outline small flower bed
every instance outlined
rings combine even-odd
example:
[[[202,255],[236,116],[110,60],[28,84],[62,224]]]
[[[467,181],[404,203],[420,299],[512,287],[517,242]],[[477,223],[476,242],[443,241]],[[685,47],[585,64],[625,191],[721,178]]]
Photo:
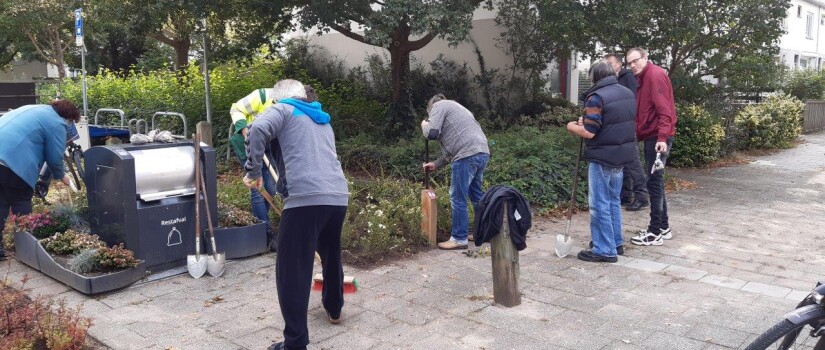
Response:
[[[258,223],[258,219],[248,211],[242,210],[231,205],[224,204],[219,202],[218,205],[218,225],[221,227],[240,227],[253,225]]]

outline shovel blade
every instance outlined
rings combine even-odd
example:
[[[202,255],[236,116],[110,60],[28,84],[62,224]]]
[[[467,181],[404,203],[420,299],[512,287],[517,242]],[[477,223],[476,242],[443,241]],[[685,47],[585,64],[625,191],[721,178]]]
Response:
[[[221,253],[214,255],[210,255],[207,259],[207,270],[210,275],[214,277],[220,277],[224,273],[225,269],[225,253]]]
[[[558,234],[556,238],[555,248],[555,252],[558,257],[563,258],[567,256],[571,252],[573,242],[569,235],[563,234]]]
[[[203,276],[207,269],[207,259],[205,256],[201,256],[199,260],[196,255],[187,255],[187,269],[190,275],[195,278],[199,278]]]

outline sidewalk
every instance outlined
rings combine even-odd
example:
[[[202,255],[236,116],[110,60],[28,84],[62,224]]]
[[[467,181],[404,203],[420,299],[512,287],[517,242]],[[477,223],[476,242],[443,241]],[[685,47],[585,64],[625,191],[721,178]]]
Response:
[[[616,264],[597,264],[578,261],[573,254],[562,260],[552,252],[556,234],[564,231],[564,222],[536,219],[526,248],[520,255],[520,287],[523,293],[521,306],[508,308],[492,305],[491,258],[470,258],[461,253],[435,250],[418,254],[415,258],[367,271],[345,267],[345,272],[358,278],[362,287],[357,294],[348,295],[341,326],[327,323],[318,292],[312,294],[309,313],[310,349],[705,349],[740,348],[780,319],[823,277],[825,243],[819,239],[825,219],[825,134],[806,135],[806,143],[745,165],[717,169],[670,171],[672,175],[698,183],[699,189],[675,193],[667,197],[674,237],[659,248],[625,245],[626,257]],[[0,264],[0,276],[10,267],[15,284],[25,273],[34,278],[27,285],[31,294],[64,298],[71,305],[83,305],[83,315],[95,318],[90,334],[113,349],[262,349],[281,338],[282,320],[278,309],[274,278],[274,255],[270,254],[228,264],[225,277],[192,279],[188,274],[136,285],[115,293],[88,298],[18,263]],[[573,217],[573,237],[580,248],[589,242],[588,214],[584,212]],[[624,213],[626,238],[647,224],[648,212]]]

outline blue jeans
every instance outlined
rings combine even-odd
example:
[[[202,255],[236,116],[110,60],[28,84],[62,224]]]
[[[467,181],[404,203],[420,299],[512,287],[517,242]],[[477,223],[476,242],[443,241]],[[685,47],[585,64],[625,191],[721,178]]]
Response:
[[[657,141],[657,137],[653,137],[644,141],[645,170],[648,175],[646,184],[650,199],[650,222],[648,228],[648,232],[657,233],[661,230],[669,228],[669,222],[667,206],[666,195],[664,188],[664,176],[665,170],[660,170],[651,175],[650,172],[655,161],[656,157],[655,145]],[[670,137],[666,140],[668,152],[661,155],[661,161],[667,164],[668,153],[670,153],[674,137]]]
[[[612,257],[617,255],[616,247],[623,244],[622,231],[622,222],[620,200],[620,195],[623,177],[622,167],[612,167],[593,162],[589,162],[589,200],[591,236],[594,245],[593,252],[598,255]]]
[[[450,195],[452,214],[452,224],[451,235],[452,239],[458,242],[466,242],[468,238],[469,223],[467,205],[467,197],[469,197],[474,206],[478,204],[482,198],[483,194],[482,187],[483,173],[489,159],[489,155],[484,153],[479,153],[475,155],[454,161],[451,166],[452,174],[451,180]]]
[[[269,211],[270,207],[259,191],[256,189],[250,189],[250,202],[253,215],[259,220],[263,222],[269,222]],[[263,188],[272,196],[276,196],[276,184],[269,172],[269,168],[262,162],[262,168]],[[242,159],[236,155],[236,158],[243,168],[247,159]],[[265,157],[271,158],[268,153],[265,153]]]

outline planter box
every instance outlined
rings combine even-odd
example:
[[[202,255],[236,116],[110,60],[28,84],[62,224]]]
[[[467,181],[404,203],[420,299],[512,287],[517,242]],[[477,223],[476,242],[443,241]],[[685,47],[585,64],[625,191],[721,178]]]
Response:
[[[40,270],[40,265],[38,261],[37,251],[40,246],[39,242],[34,236],[27,232],[17,232],[14,234],[15,254],[15,259],[36,270]]]
[[[34,243],[34,261],[38,268],[42,273],[51,277],[67,285],[84,294],[97,294],[123,288],[145,277],[146,271],[144,264],[142,263],[137,267],[102,275],[90,277],[78,274],[65,268],[56,262],[51,256],[31,234],[23,232],[15,235],[15,243],[20,242],[27,244]],[[28,246],[16,252],[16,258],[20,261],[32,267],[36,267],[26,261],[32,261],[30,248]]]
[[[216,245],[218,252],[222,252],[226,254],[226,259],[234,259],[243,258],[268,252],[266,232],[266,223],[259,223],[252,225],[243,227],[221,228],[214,228],[215,234]],[[207,229],[203,234],[207,253],[212,254],[211,242],[209,239],[209,233]]]

